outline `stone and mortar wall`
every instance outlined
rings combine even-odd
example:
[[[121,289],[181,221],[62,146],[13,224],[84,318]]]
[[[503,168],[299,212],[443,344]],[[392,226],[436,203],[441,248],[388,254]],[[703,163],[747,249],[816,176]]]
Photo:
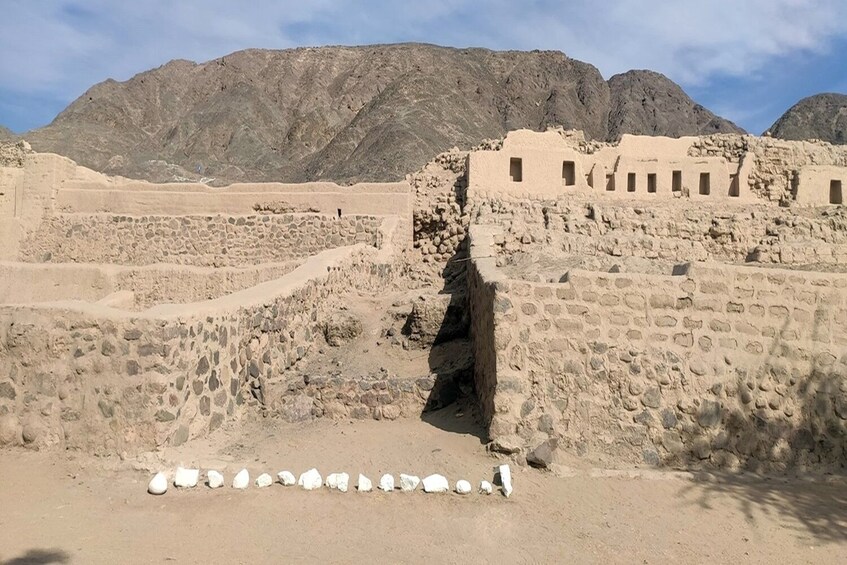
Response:
[[[760,197],[776,202],[789,202],[794,199],[793,192],[796,173],[801,168],[811,165],[833,165],[847,168],[847,148],[819,141],[790,141],[767,137],[731,134],[716,134],[696,139],[689,151],[690,156],[725,157],[729,162],[739,163],[743,155],[747,154],[753,158],[753,166],[748,179],[749,187],[752,192]]]
[[[175,445],[215,430],[228,419],[238,417],[240,404],[262,404],[264,382],[270,375],[294,364],[307,353],[321,329],[317,326],[331,295],[347,291],[352,287],[379,291],[394,275],[387,254],[362,246],[322,252],[285,277],[212,301],[183,305],[168,305],[133,314],[95,305],[81,306],[0,307],[0,443],[23,443],[39,447],[58,445],[101,453],[147,450],[163,444]]]
[[[619,204],[573,197],[556,200],[519,200],[508,198],[468,195],[474,224],[495,224],[503,227],[499,253],[506,256],[519,251],[536,249],[542,244],[545,249],[575,255],[594,255],[629,256],[676,261],[717,261],[739,263],[750,261],[791,265],[847,265],[847,210],[841,208],[819,209],[801,209],[783,208],[767,204],[719,207],[679,200],[656,206],[646,202]]]
[[[21,242],[19,257],[23,261],[46,262],[116,263],[126,265],[142,265],[158,263],[171,263],[204,266],[236,266],[285,261],[315,254],[323,250],[361,243],[380,246],[379,228],[384,218],[371,216],[332,216],[309,214],[227,216],[124,216],[105,214],[62,214],[45,217],[39,226]]]
[[[839,468],[847,464],[847,298],[847,276],[780,270],[694,265],[681,276],[570,272],[566,283],[548,284],[509,280],[471,281],[475,350],[495,359],[493,372],[489,362],[476,368],[476,381],[484,400],[493,389],[493,406],[482,403],[492,439],[530,449],[553,437],[571,453],[589,456],[608,464],[648,464],[684,467],[704,465],[733,468],[741,466],[754,469]],[[489,228],[472,228],[472,238],[482,240],[470,249],[484,261],[495,234]],[[476,312],[487,311],[494,324],[478,325]],[[480,284],[486,285],[494,294],[477,292]]]

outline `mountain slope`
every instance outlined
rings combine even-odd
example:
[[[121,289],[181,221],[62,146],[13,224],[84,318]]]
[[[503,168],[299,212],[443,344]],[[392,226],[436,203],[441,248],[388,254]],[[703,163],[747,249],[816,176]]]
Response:
[[[612,77],[608,80],[611,97],[608,134],[609,139],[616,139],[625,133],[679,137],[685,135],[707,135],[717,133],[744,133],[744,131],[733,123],[717,116],[692,100],[680,87],[662,74],[647,70],[633,70]]]
[[[595,67],[569,58],[558,52],[497,52],[481,49],[457,49],[417,44],[379,46],[306,48],[279,51],[245,50],[202,64],[177,60],[121,83],[109,80],[92,87],[46,127],[26,134],[34,149],[65,154],[83,165],[112,174],[161,180],[189,172],[229,180],[394,180],[417,168],[434,155],[453,146],[468,147],[516,128],[546,129],[550,124],[580,129],[593,139],[613,139],[626,131],[672,135],[734,130],[734,126],[696,105],[678,87],[660,75],[642,73],[620,75],[607,84]]]
[[[835,144],[847,144],[847,95],[832,93],[822,93],[801,100],[782,115],[771,127],[769,131],[773,137],[790,140],[819,139]]]

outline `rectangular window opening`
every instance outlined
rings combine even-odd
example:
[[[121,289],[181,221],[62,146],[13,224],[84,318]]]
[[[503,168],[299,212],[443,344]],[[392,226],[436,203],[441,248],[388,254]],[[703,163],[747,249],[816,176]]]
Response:
[[[699,184],[699,195],[710,195],[710,173],[700,173]]]
[[[338,218],[341,218],[342,214],[342,209],[340,208],[337,209],[337,214]]]
[[[628,173],[627,180],[627,192],[636,192],[636,173]]]
[[[842,183],[840,180],[832,180],[830,184],[830,193],[829,200],[830,204],[843,204],[843,200]]]
[[[574,186],[576,179],[575,163],[572,161],[564,161],[562,168],[562,176],[565,186]]]
[[[510,158],[510,178],[512,182],[522,182],[522,158]]]
[[[682,171],[678,170],[674,170],[672,173],[672,192],[682,192]]]
[[[647,178],[647,193],[657,193],[657,177],[656,173],[648,173]]]

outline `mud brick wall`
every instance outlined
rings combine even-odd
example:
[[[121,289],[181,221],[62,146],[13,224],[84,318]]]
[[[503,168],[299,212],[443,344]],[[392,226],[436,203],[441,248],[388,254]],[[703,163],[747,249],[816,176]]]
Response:
[[[379,245],[379,229],[383,218],[372,216],[333,216],[313,214],[254,215],[240,216],[126,216],[103,214],[62,214],[45,217],[39,226],[21,242],[19,257],[21,261],[111,263],[126,265],[144,265],[158,263],[168,263],[203,266],[239,266],[284,261],[313,255],[323,250],[357,244]]]
[[[493,299],[471,288],[471,302],[478,309],[488,308],[494,318],[494,331],[477,326],[475,350],[494,351],[496,367],[479,367],[475,382],[495,391],[493,412],[487,411],[492,439],[513,435],[529,450],[552,436],[567,450],[613,464],[647,464],[686,468],[702,466],[757,469],[810,468],[840,468],[847,463],[847,276],[740,267],[709,267],[696,264],[677,276],[602,273],[571,271],[565,283],[548,284],[497,280]]]
[[[164,444],[177,445],[215,430],[227,420],[238,417],[243,403],[263,404],[263,384],[270,375],[297,362],[312,346],[324,308],[328,308],[330,295],[358,287],[381,288],[394,276],[392,265],[378,263],[378,251],[361,246],[319,253],[287,276],[217,300],[183,305],[165,305],[137,314],[88,304],[75,308],[37,307],[0,307],[0,427],[2,443],[23,443],[38,446],[57,445],[100,453],[145,451]]]

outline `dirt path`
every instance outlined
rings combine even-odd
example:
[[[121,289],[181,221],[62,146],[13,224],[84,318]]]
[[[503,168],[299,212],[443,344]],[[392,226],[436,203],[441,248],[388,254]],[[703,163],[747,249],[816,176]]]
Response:
[[[366,493],[308,492],[276,485],[266,489],[170,491],[160,498],[145,493],[149,472],[131,468],[158,465],[151,457],[140,461],[98,460],[76,454],[2,451],[0,461],[0,563],[395,563],[843,563],[847,550],[847,483],[839,479],[817,482],[728,478],[708,479],[650,472],[613,473],[582,470],[563,477],[515,466],[515,492],[513,497]],[[487,455],[470,422],[436,415],[428,423],[419,420],[344,422],[322,421],[296,426],[269,420],[246,423],[204,440],[158,454],[167,464],[182,463],[224,468],[227,481],[243,465],[252,473],[289,469],[296,474],[314,465],[323,473],[344,470],[354,477],[361,471],[375,481],[384,472],[443,473],[453,481],[464,476],[475,483],[489,475],[497,460]]]

